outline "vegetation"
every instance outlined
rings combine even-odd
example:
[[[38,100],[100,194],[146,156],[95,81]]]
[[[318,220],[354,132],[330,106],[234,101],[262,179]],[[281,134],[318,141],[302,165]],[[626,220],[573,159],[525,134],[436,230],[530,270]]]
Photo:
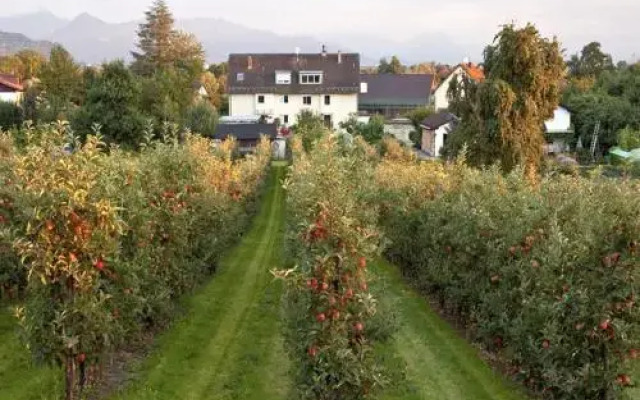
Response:
[[[640,209],[637,184],[603,179],[590,179],[561,176],[542,180],[538,188],[531,188],[518,169],[506,176],[496,169],[478,171],[460,165],[445,167],[441,165],[385,160],[378,168],[377,177],[381,189],[382,229],[391,242],[387,256],[402,267],[404,277],[417,288],[437,301],[441,308],[468,328],[471,335],[506,362],[508,373],[532,390],[548,398],[565,399],[590,399],[613,398],[631,385],[631,360],[637,356],[640,334],[640,315],[636,300],[638,289],[638,213]]]
[[[385,136],[384,127],[385,120],[383,116],[379,115],[371,116],[368,122],[359,122],[356,116],[352,115],[346,122],[340,122],[340,128],[352,135],[361,137],[368,143],[374,145],[380,143]]]
[[[282,273],[290,282],[286,305],[286,314],[289,326],[287,346],[298,371],[296,383],[297,398],[314,399],[362,399],[381,385],[383,380],[382,374],[375,360],[372,346],[375,340],[372,318],[376,313],[377,300],[369,293],[367,265],[377,253],[379,239],[375,225],[376,215],[375,208],[363,206],[372,187],[372,169],[363,167],[366,163],[366,153],[352,157],[342,157],[336,138],[324,135],[307,154],[299,141],[294,144],[294,166],[286,185],[288,193],[288,251],[297,267]]]
[[[108,155],[98,137],[88,137],[84,146],[72,139],[64,125],[26,132],[27,146],[19,151],[9,149],[1,161],[5,179],[1,211],[3,227],[0,248],[10,252],[11,244],[16,253],[10,259],[23,261],[27,276],[16,275],[17,266],[2,262],[0,276],[13,293],[26,286],[24,302],[17,310],[24,338],[35,360],[64,366],[66,373],[66,397],[70,399],[97,380],[96,368],[108,353],[149,327],[166,324],[176,300],[214,270],[221,254],[245,227],[271,151],[267,140],[261,143],[257,156],[234,162],[230,157],[235,144],[229,142],[212,155],[209,140],[188,136],[184,146],[177,145],[175,138],[166,138],[167,143],[146,144],[141,155],[131,155],[115,150]]]
[[[476,165],[490,165],[498,161],[505,171],[510,171],[518,164],[524,165],[524,172],[532,183],[536,181],[542,157],[542,150],[545,139],[543,130],[544,122],[552,117],[560,99],[560,85],[565,67],[558,42],[542,38],[532,24],[523,28],[507,25],[497,35],[493,44],[485,49],[485,73],[488,79],[477,85],[467,79],[460,85],[452,84],[453,112],[463,119],[461,125],[452,135],[444,154],[450,156],[458,154],[464,147],[468,148],[469,161]]]

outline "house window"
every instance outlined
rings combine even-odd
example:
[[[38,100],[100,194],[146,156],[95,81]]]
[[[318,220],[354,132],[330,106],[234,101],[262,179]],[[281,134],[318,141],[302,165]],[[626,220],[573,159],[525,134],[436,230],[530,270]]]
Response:
[[[283,118],[283,122],[284,124],[288,124],[289,122],[289,115],[284,115]]]
[[[321,84],[323,80],[323,73],[321,72],[301,72],[300,75],[300,84]]]
[[[243,82],[244,80],[244,73],[237,73],[237,81],[239,82]]]
[[[329,95],[325,95],[324,98],[324,104],[326,105],[330,105],[331,103],[331,96]]]
[[[303,104],[306,105],[311,105],[311,96],[303,96]]]
[[[258,98],[258,103],[263,104],[264,104],[265,100],[265,99],[264,95],[259,95]]]
[[[360,93],[364,93],[362,94],[368,93],[368,83],[366,82],[361,82],[360,87]]]
[[[288,95],[285,95],[281,98],[282,102],[282,103],[287,104],[288,104],[289,100],[289,99]]]
[[[291,84],[291,72],[289,71],[276,71],[276,84]]]

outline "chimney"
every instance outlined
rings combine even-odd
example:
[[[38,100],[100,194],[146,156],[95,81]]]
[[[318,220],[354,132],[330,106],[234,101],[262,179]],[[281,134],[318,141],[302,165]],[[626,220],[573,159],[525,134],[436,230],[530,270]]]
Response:
[[[248,56],[247,61],[247,68],[248,70],[252,70],[253,65],[252,62],[252,56]]]
[[[340,50],[338,52],[338,64],[341,64],[342,62],[342,54]]]
[[[296,58],[296,62],[299,62],[299,55],[301,50],[300,47],[296,47],[295,50]]]
[[[326,57],[327,54],[326,47],[323,43],[322,48],[322,56],[325,57]]]

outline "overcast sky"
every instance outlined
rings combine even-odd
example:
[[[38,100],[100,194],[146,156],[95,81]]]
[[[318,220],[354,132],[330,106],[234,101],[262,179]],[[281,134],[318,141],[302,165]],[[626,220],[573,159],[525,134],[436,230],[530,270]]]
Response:
[[[376,35],[397,40],[409,40],[414,36],[431,34],[444,35],[454,42],[466,45],[484,44],[491,41],[500,24],[515,21],[519,23],[534,22],[546,36],[557,35],[570,54],[587,42],[595,40],[602,42],[605,50],[611,52],[616,59],[637,59],[640,55],[640,0],[395,0],[247,0],[235,1],[213,0],[167,0],[177,18],[216,17],[256,28],[261,28],[283,34],[302,34],[314,36],[341,33]],[[70,18],[84,11],[110,22],[122,22],[140,18],[152,0],[0,0],[12,4],[0,10],[0,15],[18,14],[36,11],[48,10],[59,16]]]

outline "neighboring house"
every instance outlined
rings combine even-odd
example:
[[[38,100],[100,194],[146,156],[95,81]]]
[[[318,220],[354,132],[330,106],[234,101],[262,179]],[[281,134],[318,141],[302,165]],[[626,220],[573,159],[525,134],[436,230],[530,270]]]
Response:
[[[431,74],[361,74],[360,79],[360,94],[358,102],[358,110],[360,115],[368,115],[379,114],[388,119],[397,118],[416,108],[429,106],[434,78]]]
[[[196,100],[204,100],[209,98],[209,95],[203,83],[199,81],[195,81],[192,86]]]
[[[560,105],[554,112],[554,117],[545,122],[545,130],[548,143],[545,146],[545,153],[552,154],[566,152],[570,150],[570,140],[572,137],[574,132],[571,120],[571,115],[570,111]]]
[[[0,101],[15,103],[19,103],[22,98],[24,89],[22,84],[20,84],[19,79],[12,75],[6,74],[0,74]]]
[[[394,118],[385,122],[384,126],[384,130],[385,134],[392,135],[399,141],[408,146],[413,147],[413,144],[410,138],[410,134],[415,129],[413,124],[410,119],[406,118]]]
[[[242,122],[238,123],[221,123],[217,125],[213,140],[224,140],[230,137],[234,137],[237,141],[240,153],[248,153],[254,151],[262,135],[266,136],[273,141],[278,137],[278,129],[275,123],[263,123]]]
[[[325,53],[324,48],[322,53],[310,54],[231,54],[229,58],[229,70],[228,87],[230,106],[230,115],[263,115],[279,119],[282,125],[289,126],[295,124],[297,116],[302,110],[309,110],[321,116],[328,127],[337,127],[339,123],[347,121],[350,115],[357,113],[360,84],[360,54]]]
[[[421,150],[433,157],[439,157],[442,149],[447,140],[449,134],[454,128],[458,122],[458,118],[454,115],[446,111],[441,111],[428,117],[421,123],[422,133],[422,139]]]
[[[483,69],[471,63],[466,62],[457,66],[440,84],[435,90],[433,95],[435,108],[437,111],[441,110],[445,110],[449,108],[449,99],[448,92],[452,81],[455,79],[460,83],[465,76],[474,81],[479,82],[483,81],[485,77]]]

